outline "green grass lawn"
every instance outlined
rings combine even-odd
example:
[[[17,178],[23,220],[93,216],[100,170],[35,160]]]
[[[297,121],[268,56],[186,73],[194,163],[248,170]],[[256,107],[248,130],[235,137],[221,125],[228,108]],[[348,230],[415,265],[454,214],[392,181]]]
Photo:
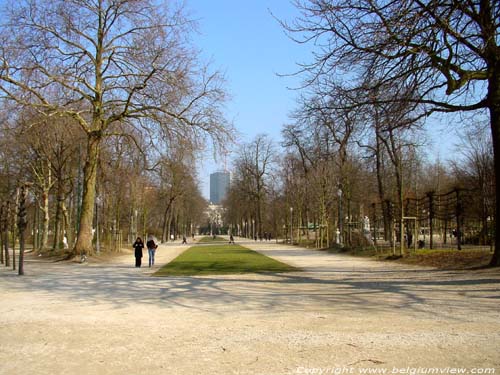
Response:
[[[299,271],[298,269],[270,258],[261,254],[238,245],[231,245],[213,245],[193,246],[155,273],[154,276],[189,276],[206,275],[229,274],[257,273],[274,272],[272,273]]]
[[[213,237],[209,236],[204,236],[206,237],[203,237],[197,242],[202,243],[218,242],[225,241],[229,241],[224,238],[217,236],[216,236],[214,240]]]

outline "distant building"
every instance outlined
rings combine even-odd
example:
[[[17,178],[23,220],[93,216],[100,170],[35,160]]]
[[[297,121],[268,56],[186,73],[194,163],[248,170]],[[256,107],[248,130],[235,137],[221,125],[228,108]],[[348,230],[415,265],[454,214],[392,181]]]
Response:
[[[212,204],[219,205],[226,197],[229,188],[230,182],[230,172],[216,172],[210,175],[210,201]]]

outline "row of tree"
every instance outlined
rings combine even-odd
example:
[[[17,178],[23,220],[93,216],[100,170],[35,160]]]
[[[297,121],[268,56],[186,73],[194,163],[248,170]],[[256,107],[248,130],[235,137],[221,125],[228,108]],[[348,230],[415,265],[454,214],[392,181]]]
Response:
[[[416,197],[424,189],[441,190],[443,182],[439,180],[438,186],[432,186],[427,177],[429,170],[435,169],[423,164],[419,152],[421,128],[429,118],[438,113],[473,113],[477,121],[465,121],[464,138],[474,138],[478,118],[487,118],[491,136],[473,145],[472,163],[481,162],[470,169],[463,165],[456,169],[456,184],[477,188],[482,223],[489,217],[498,233],[500,229],[500,221],[496,219],[500,204],[496,197],[500,184],[500,3],[494,0],[454,1],[303,0],[293,0],[301,15],[291,22],[279,21],[294,42],[314,45],[310,63],[301,63],[299,71],[295,73],[303,78],[302,95],[292,123],[283,130],[287,154],[282,158],[280,170],[282,175],[278,182],[268,182],[267,196],[278,197],[266,203],[270,205],[282,204],[281,212],[287,212],[286,206],[290,207],[290,217],[298,218],[300,228],[311,221],[324,230],[327,240],[332,236],[332,227],[338,228],[341,242],[345,226],[361,221],[352,219],[367,213],[367,208],[376,198],[379,202],[389,200],[399,209],[400,229],[405,225],[404,201],[410,193]],[[263,223],[264,188],[263,179],[268,169],[264,138],[260,137],[241,154],[236,164],[237,173],[236,183],[229,199],[229,207],[234,207],[236,200],[245,197],[253,203],[252,212],[239,214],[257,222],[259,234]],[[495,251],[490,264],[500,266],[500,238],[495,235]],[[385,232],[388,236],[389,205],[382,205]],[[282,215],[281,222],[273,217],[275,231],[286,222]],[[471,171],[477,180],[470,181]],[[231,221],[239,215],[232,214]]]
[[[99,223],[116,240],[119,233],[129,238],[139,234],[154,233],[166,240],[172,230],[188,231],[204,204],[197,187],[193,161],[208,139],[219,146],[230,137],[230,127],[223,118],[222,108],[225,98],[222,76],[201,62],[190,38],[194,25],[181,5],[170,2],[111,0],[3,1],[0,17],[0,80],[2,127],[0,164],[2,201],[14,200],[16,188],[26,181],[33,183],[32,229],[34,245],[39,249],[69,246],[73,254],[94,253],[95,230]]]
[[[455,236],[454,245],[460,249],[462,242],[485,245],[492,244],[494,233],[495,186],[491,140],[483,126],[472,127],[450,159],[444,161],[428,159],[427,146],[416,142],[414,132],[399,132],[400,162],[395,164],[391,156],[390,142],[385,143],[374,155],[374,147],[364,145],[370,138],[352,136],[346,143],[346,150],[333,142],[334,136],[320,132],[331,130],[325,124],[310,128],[301,128],[298,123],[283,128],[283,145],[278,145],[266,135],[260,135],[251,142],[242,145],[234,163],[234,172],[228,196],[224,203],[224,222],[240,234],[253,238],[265,238],[265,233],[297,242],[305,241],[320,247],[339,245],[356,246],[369,244],[395,246],[395,242],[412,248],[420,234],[427,233],[428,245],[433,246],[433,239],[439,234],[442,243],[447,244],[447,236]]]
[[[121,237],[130,243],[138,235],[153,234],[165,241],[172,235],[190,233],[202,220],[206,202],[201,195],[193,168],[196,153],[186,144],[162,150],[147,151],[149,144],[141,134],[136,134],[133,141],[130,137],[109,138],[102,144],[98,167],[96,196],[93,223],[93,248],[97,245],[95,231],[100,233],[100,244],[112,249],[117,247],[116,238]],[[28,207],[30,241],[37,250],[60,250],[74,246],[80,223],[84,177],[82,169],[85,158],[85,137],[78,125],[67,120],[38,123],[31,121],[29,126],[20,126],[16,123],[3,122],[1,145],[2,151],[0,164],[2,173],[1,190],[2,202],[11,204],[10,217],[5,219],[11,232],[16,230],[16,190],[26,182],[30,181]],[[6,209],[3,216],[8,216]]]

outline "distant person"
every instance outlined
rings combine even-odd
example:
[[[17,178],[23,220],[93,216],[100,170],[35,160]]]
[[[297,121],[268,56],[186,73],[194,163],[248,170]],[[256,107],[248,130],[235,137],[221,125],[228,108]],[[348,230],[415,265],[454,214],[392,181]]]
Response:
[[[69,248],[68,241],[66,234],[64,234],[63,239],[63,245],[64,249],[68,249]]]
[[[146,245],[148,249],[149,259],[149,267],[153,266],[154,264],[155,253],[158,246],[155,242],[153,238],[153,236],[149,236]]]
[[[407,246],[409,249],[412,244],[413,242],[413,237],[412,233],[408,233],[407,238]]]
[[[235,243],[234,240],[232,233],[229,238],[229,243],[232,244],[230,243],[234,244]]]
[[[141,263],[142,261],[144,244],[141,238],[139,237],[138,236],[135,242],[134,241],[133,247],[135,251],[135,257],[136,261],[135,263],[135,267],[141,267]]]
[[[183,239],[182,244],[187,244],[187,240],[185,236],[183,236]]]

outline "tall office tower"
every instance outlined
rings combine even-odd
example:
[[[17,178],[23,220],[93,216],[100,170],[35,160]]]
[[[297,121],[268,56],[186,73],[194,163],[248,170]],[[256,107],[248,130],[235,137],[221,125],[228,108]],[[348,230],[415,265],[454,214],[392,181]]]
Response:
[[[230,183],[230,172],[216,172],[210,175],[210,200],[212,204],[219,205],[226,196]]]

